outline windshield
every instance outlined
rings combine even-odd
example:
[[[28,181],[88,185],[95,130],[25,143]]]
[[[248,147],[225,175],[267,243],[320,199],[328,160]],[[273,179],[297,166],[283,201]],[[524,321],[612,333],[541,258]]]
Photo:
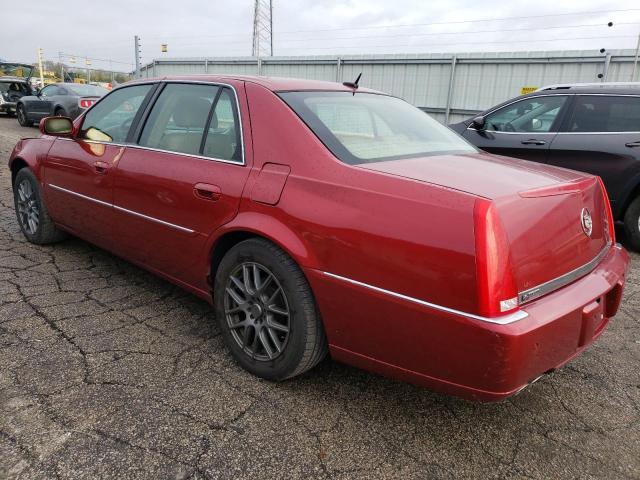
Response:
[[[28,65],[19,64],[5,63],[0,62],[0,77],[5,76],[20,77],[25,78],[29,77],[31,73],[32,67]]]
[[[104,95],[110,91],[102,87],[98,86],[82,84],[65,84],[66,87],[73,93],[79,96],[95,96],[100,97]]]
[[[338,159],[350,164],[355,164],[450,153],[476,153],[476,149],[455,133],[433,119],[425,113],[400,99],[384,95],[365,93],[339,92],[281,92],[280,96],[303,120]]]

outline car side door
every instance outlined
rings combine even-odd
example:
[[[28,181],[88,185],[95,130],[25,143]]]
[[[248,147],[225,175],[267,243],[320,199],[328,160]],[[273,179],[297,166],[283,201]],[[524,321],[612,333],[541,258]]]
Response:
[[[117,246],[119,254],[180,282],[207,293],[206,276],[208,254],[205,250],[209,237],[215,229],[231,220],[237,213],[243,189],[249,173],[248,161],[243,145],[243,131],[249,131],[248,112],[239,109],[238,98],[244,94],[242,82],[232,85],[169,82],[165,84],[149,111],[143,126],[140,130],[137,145],[127,149],[117,166],[114,189]]]
[[[630,194],[640,183],[640,95],[589,94],[577,94],[572,108],[558,135],[553,139],[549,156],[549,164],[599,175],[604,181],[616,218],[620,219]]]
[[[51,115],[54,100],[56,99],[52,98],[58,95],[58,86],[54,85],[47,85],[37,94],[39,95],[30,98],[28,104],[26,105],[28,117],[34,120],[39,120],[47,116]]]
[[[556,134],[559,125],[565,112],[569,97],[568,95],[549,95],[545,96],[532,96],[521,99],[491,112],[485,116],[484,126],[480,129],[476,128],[473,123],[464,131],[463,136],[473,144],[488,152],[506,156],[510,156],[538,162],[545,162],[547,158],[549,147]]]
[[[150,96],[155,85],[146,84],[125,87],[115,90],[92,108],[82,119],[74,136],[70,138],[56,138],[43,164],[44,190],[51,217],[62,227],[83,238],[105,248],[110,249],[112,242],[113,220],[113,170],[124,153],[129,131],[140,108]]]

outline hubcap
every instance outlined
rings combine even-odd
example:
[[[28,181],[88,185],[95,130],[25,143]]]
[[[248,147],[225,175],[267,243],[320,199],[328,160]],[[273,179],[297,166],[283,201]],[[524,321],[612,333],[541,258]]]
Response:
[[[224,304],[226,321],[233,337],[245,354],[256,360],[263,361],[269,361],[273,360],[282,354],[288,342],[290,330],[290,313],[288,301],[283,289],[273,273],[264,266],[255,262],[244,262],[234,269],[228,279],[225,290]]]
[[[22,227],[28,234],[36,234],[39,224],[39,210],[34,190],[29,180],[25,179],[20,182],[17,189],[17,207],[18,217]]]

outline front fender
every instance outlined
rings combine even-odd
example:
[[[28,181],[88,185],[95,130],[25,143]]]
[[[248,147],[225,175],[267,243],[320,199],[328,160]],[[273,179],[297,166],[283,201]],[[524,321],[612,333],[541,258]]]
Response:
[[[41,167],[42,163],[49,151],[55,139],[52,137],[43,137],[33,138],[25,138],[18,141],[13,150],[9,158],[8,166],[13,171],[17,161],[24,162],[32,171],[39,181],[43,181],[41,174]]]

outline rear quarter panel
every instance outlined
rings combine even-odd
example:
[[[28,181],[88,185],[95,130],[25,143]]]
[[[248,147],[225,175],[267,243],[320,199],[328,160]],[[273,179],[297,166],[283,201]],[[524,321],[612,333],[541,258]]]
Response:
[[[473,311],[478,307],[475,283],[475,250],[473,230],[473,207],[476,197],[461,192],[347,165],[337,160],[287,105],[272,92],[249,82],[246,87],[251,114],[251,127],[254,152],[254,167],[246,185],[238,216],[218,232],[218,236],[230,230],[257,230],[290,253],[303,268],[332,273],[403,294],[464,311]],[[360,333],[370,307],[362,304],[359,314],[331,315],[321,309],[324,301],[349,302],[348,289],[344,288],[344,298],[318,300],[330,343],[359,351],[368,351],[376,336],[382,342],[383,330],[370,331],[365,343]],[[263,163],[277,163],[290,166],[291,170],[279,203],[274,206],[252,201],[250,196]],[[403,319],[397,319],[399,330]]]

